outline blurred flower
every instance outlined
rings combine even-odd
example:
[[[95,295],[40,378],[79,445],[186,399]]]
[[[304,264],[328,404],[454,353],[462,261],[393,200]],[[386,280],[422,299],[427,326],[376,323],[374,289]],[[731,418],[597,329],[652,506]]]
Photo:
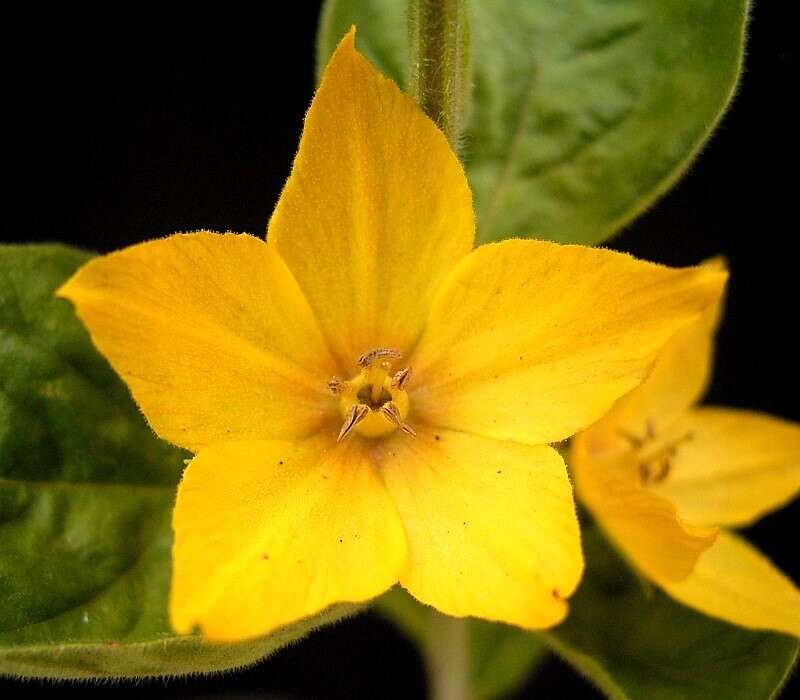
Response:
[[[800,636],[800,590],[758,551],[726,527],[745,527],[791,500],[800,488],[800,426],[758,412],[696,405],[704,393],[712,365],[713,343],[719,308],[711,308],[700,320],[679,332],[667,346],[646,381],[612,408],[598,423],[574,438],[570,458],[578,495],[629,561],[672,597],[707,614],[745,627],[770,629]],[[722,267],[716,260],[708,267]]]
[[[667,339],[717,301],[726,275],[705,269],[674,270],[604,250],[516,239],[472,250],[474,229],[471,195],[461,166],[441,133],[407,96],[356,52],[351,31],[332,57],[308,114],[295,165],[269,225],[268,243],[246,235],[195,233],[144,243],[89,262],[59,292],[73,303],[97,346],[123,378],[158,436],[196,452],[183,477],[175,509],[171,622],[180,633],[197,627],[216,641],[254,637],[340,602],[368,601],[398,581],[420,600],[454,616],[471,615],[540,629],[561,621],[583,566],[572,493],[562,458],[545,444],[562,440],[598,419],[616,399],[639,384]]]

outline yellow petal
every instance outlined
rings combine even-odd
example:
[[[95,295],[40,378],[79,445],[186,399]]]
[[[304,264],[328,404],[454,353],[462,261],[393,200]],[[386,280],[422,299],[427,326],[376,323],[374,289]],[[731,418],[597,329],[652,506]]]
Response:
[[[425,333],[412,359],[418,389],[411,397],[412,410],[429,423],[498,438],[537,444],[562,440],[598,419],[614,401],[642,381],[668,338],[718,302],[727,274],[703,268],[674,269],[639,261],[627,255],[606,250],[533,241],[511,240],[478,248],[459,263],[438,294]]]
[[[723,408],[709,407],[689,411],[671,424],[665,438],[689,435],[690,439],[683,441],[676,451],[668,477],[653,487],[657,492],[676,503],[682,516],[692,523],[739,526],[751,523],[763,515],[782,506],[797,495],[800,490],[800,425],[756,412]]]
[[[389,490],[397,503],[409,540],[409,558],[399,581],[418,599],[450,615],[479,617],[539,629],[561,622],[568,609],[566,600],[573,592],[581,576],[583,566],[578,527],[570,485],[562,459],[549,447],[497,441],[444,430],[434,434],[422,430],[415,440],[402,435],[376,446],[376,457]]]
[[[194,451],[207,445],[226,440],[285,438],[306,435],[337,412],[334,401],[326,394],[325,381],[336,369],[307,303],[284,263],[271,247],[252,236],[203,232],[150,241],[89,261],[59,291],[59,295],[71,300],[94,342],[127,383],[154,430],[163,438]]]
[[[175,536],[170,612],[172,625],[180,633],[187,633],[196,625],[211,640],[235,640],[255,637],[322,610],[335,603],[365,601],[380,594],[396,582],[406,555],[406,540],[397,512],[362,443],[352,440],[334,446],[327,438],[316,437],[300,442],[242,442],[217,445],[204,450],[189,464],[180,486],[173,521]]]
[[[343,366],[351,367],[360,353],[378,347],[392,347],[406,353],[420,332],[434,293],[454,263],[471,249],[474,231],[471,195],[461,166],[440,131],[394,83],[377,72],[355,48],[353,30],[343,40],[329,62],[307,117],[294,167],[269,224],[268,240],[277,246],[310,301],[329,344]]]
[[[618,401],[599,423],[598,428],[615,430],[621,428],[633,435],[643,436],[649,427],[658,431],[698,401],[706,391],[713,365],[714,336],[718,326],[722,303],[721,298],[719,303],[709,306],[699,319],[679,330],[670,340],[659,354],[651,372],[640,386]],[[713,260],[703,265],[709,269],[724,270],[721,261]]]
[[[569,462],[575,481],[576,492],[580,501],[589,508],[596,520],[626,558],[652,580],[679,580],[688,576],[700,556],[715,541],[716,531],[708,528],[694,527],[681,520],[674,505],[670,501],[647,490],[638,482],[638,466],[628,459],[623,458],[618,460],[598,458],[592,451],[598,446],[589,442],[587,433],[582,433],[573,440]]]
[[[677,600],[706,614],[748,628],[772,630],[791,634],[800,637],[800,590],[764,556],[753,547],[732,533],[722,531],[713,546],[704,553],[693,572],[685,581],[663,585],[665,591]]]

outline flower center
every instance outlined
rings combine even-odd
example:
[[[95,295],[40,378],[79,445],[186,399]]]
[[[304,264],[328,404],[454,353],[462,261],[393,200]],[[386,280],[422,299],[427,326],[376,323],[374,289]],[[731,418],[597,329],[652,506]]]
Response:
[[[392,433],[399,428],[408,435],[415,436],[415,431],[404,422],[409,408],[409,399],[405,390],[411,373],[410,368],[405,368],[391,374],[392,364],[402,356],[399,352],[390,348],[377,348],[361,355],[357,362],[360,372],[350,380],[344,381],[334,376],[327,384],[333,394],[340,396],[340,410],[344,421],[338,437],[339,442],[353,431],[367,437],[378,437]]]
[[[694,437],[690,432],[666,442],[657,440],[655,427],[652,421],[647,420],[644,439],[619,429],[619,433],[629,442],[636,455],[640,479],[643,485],[658,483],[662,482],[669,476],[674,458],[680,446]]]

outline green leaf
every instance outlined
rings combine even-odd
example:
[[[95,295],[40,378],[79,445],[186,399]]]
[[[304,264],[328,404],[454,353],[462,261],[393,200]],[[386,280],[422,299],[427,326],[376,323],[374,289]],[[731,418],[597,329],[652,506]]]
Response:
[[[472,684],[474,700],[489,700],[495,698],[504,698],[522,685],[549,656],[547,648],[538,637],[518,628],[482,620],[471,620],[470,632],[472,644]]]
[[[712,132],[733,94],[741,67],[747,0],[495,0],[472,3],[474,92],[471,115],[465,138],[464,157],[478,215],[478,242],[485,242],[511,236],[530,236],[564,242],[597,243],[610,237],[647,207],[677,180]],[[323,65],[348,26],[358,25],[358,45],[384,73],[405,85],[406,45],[405,0],[326,0],[318,38],[318,62]]]
[[[402,86],[406,85],[408,58],[407,23],[407,0],[324,0],[322,7],[317,34],[316,53],[317,81],[339,42],[353,24],[357,25],[357,45],[359,50],[377,67]]]
[[[567,621],[548,633],[530,633],[513,627],[470,619],[473,688],[476,698],[499,698],[515,690],[546,657],[544,642],[611,698],[622,700],[706,700],[711,697],[732,700],[764,700],[775,697],[792,670],[800,648],[799,640],[779,634],[747,630],[707,617],[678,604],[653,587],[644,585],[607,543],[594,525],[584,529],[583,538],[588,570],[572,601]],[[378,608],[423,650],[427,641],[429,610],[398,587],[378,600]]]
[[[322,623],[340,616],[351,608],[332,609],[325,616],[304,621],[267,638],[231,645],[210,645],[196,636],[176,636],[171,632],[166,617],[170,571],[171,509],[185,454],[157,439],[146,425],[122,383],[95,350],[69,304],[52,293],[90,255],[64,246],[0,246],[0,674],[62,678],[173,675],[216,671],[252,663]]]
[[[505,697],[518,688],[549,655],[545,644],[536,636],[515,627],[470,618],[467,622],[470,645],[470,687],[472,700],[488,700]],[[380,598],[377,603],[377,609],[389,619],[424,651],[428,641],[428,624],[431,617],[431,609],[419,603],[401,588],[397,587]]]
[[[653,587],[644,587],[603,539],[595,526],[584,529],[583,537],[587,566],[586,575],[571,603],[570,613],[565,623],[544,636],[555,651],[589,678],[610,697],[637,700],[706,700],[711,697],[732,700],[763,700],[776,696],[797,660],[799,644],[797,639],[779,634],[746,630],[702,615],[675,602]]]

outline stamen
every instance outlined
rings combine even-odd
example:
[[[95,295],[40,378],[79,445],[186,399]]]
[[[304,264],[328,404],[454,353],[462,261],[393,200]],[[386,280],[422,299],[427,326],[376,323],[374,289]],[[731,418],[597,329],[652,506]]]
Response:
[[[407,423],[403,423],[400,427],[401,431],[405,433],[411,437],[416,437],[417,435],[416,431]]]
[[[401,358],[401,353],[398,351],[391,348],[376,348],[361,355],[358,359],[357,364],[363,368],[368,368],[378,359],[386,359],[395,360]]]
[[[641,455],[641,459],[645,462],[654,463],[661,460],[666,457],[674,457],[678,447],[684,443],[691,440],[694,435],[690,432],[689,432],[677,438],[666,444],[657,447],[656,449],[649,451],[645,449]]]
[[[396,405],[392,402],[388,402],[379,409],[382,412],[386,418],[399,427],[402,426],[403,422],[400,412]]]
[[[650,450],[646,448],[648,441],[652,441],[655,437],[655,429],[649,420],[646,427],[646,436],[644,440],[639,439],[636,445],[632,440],[632,445],[636,448],[639,459],[639,470],[642,483],[646,484],[663,482],[671,472],[674,458],[679,447],[684,443],[693,439],[693,433],[689,432],[667,443]]]
[[[415,437],[416,433],[413,428],[404,422],[401,414],[397,406],[392,402],[388,402],[380,408],[380,412],[391,422],[393,423],[408,435]]]
[[[638,449],[642,447],[645,443],[645,439],[639,437],[623,428],[617,428],[616,432],[628,442],[633,448]]]
[[[363,404],[355,404],[350,407],[347,413],[343,424],[337,439],[337,442],[342,441],[352,430],[356,425],[366,418],[370,411],[369,407]]]
[[[410,378],[411,374],[411,367],[408,367],[397,372],[393,377],[391,381],[391,386],[401,390],[404,390]]]
[[[658,483],[664,480],[669,474],[671,470],[673,454],[666,454],[657,461],[643,462],[640,465],[640,475],[641,479],[644,484],[654,483]],[[652,467],[657,466],[659,470],[653,473]]]
[[[624,428],[619,427],[615,431],[628,442],[634,449],[640,449],[649,441],[653,440],[656,436],[655,425],[652,419],[647,419],[645,425],[645,433],[644,437],[640,437]]]
[[[337,395],[341,394],[344,388],[344,383],[339,377],[333,376],[328,380],[327,385],[329,390],[332,394]]]

